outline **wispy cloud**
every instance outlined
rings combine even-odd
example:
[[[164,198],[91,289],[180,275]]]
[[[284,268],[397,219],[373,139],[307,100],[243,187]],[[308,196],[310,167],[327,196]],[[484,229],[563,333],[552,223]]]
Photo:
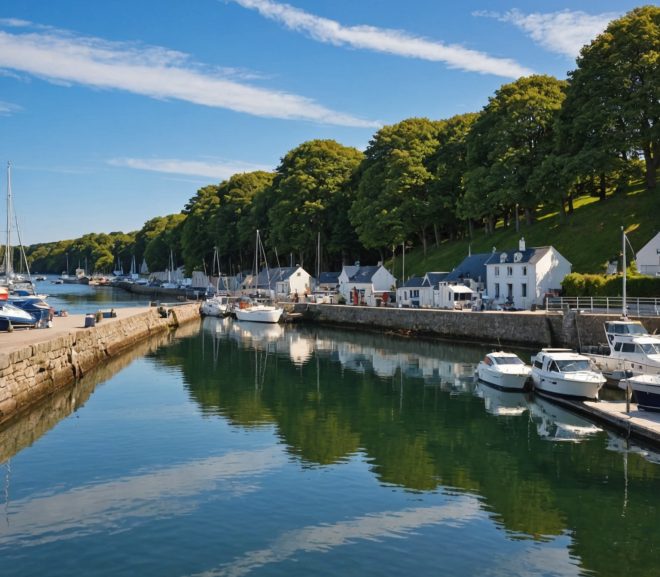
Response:
[[[378,123],[329,109],[307,98],[286,92],[266,89],[236,81],[233,74],[216,70],[211,70],[191,61],[186,54],[160,47],[141,46],[134,44],[110,42],[98,38],[77,36],[67,32],[34,27],[28,31],[26,22],[5,20],[0,22],[7,30],[0,30],[0,67],[33,75],[54,83],[83,85],[103,89],[116,89],[159,99],[175,99],[210,107],[223,108],[258,116],[286,119],[300,119],[320,123],[356,127],[377,127]]]
[[[273,167],[236,161],[203,161],[172,159],[162,159],[119,158],[108,161],[111,165],[155,172],[212,178],[219,180],[225,180],[238,173],[249,172],[260,170],[271,171]]]
[[[292,30],[307,33],[314,39],[324,43],[363,49],[405,57],[445,63],[448,67],[485,74],[491,74],[508,78],[515,78],[531,74],[531,70],[510,59],[492,57],[482,52],[468,49],[458,45],[450,45],[411,35],[403,31],[390,29],[384,29],[366,25],[354,26],[344,26],[337,21],[317,16],[296,8],[287,4],[281,4],[268,0],[232,0],[242,6],[257,11],[263,16],[279,22]]]
[[[0,101],[0,116],[9,116],[23,109],[19,106],[10,102]]]
[[[475,12],[474,15],[489,17],[513,24],[522,30],[537,43],[547,50],[573,58],[577,57],[582,47],[587,44],[605,29],[611,20],[620,16],[620,13],[604,13],[591,15],[581,11],[573,11],[567,10],[551,13],[537,13],[525,14],[516,9],[503,13],[485,11]]]

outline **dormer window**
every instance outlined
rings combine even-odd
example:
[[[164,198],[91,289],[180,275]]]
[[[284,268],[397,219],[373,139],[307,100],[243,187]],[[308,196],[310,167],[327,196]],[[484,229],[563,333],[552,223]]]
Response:
[[[514,262],[518,263],[519,262],[521,261],[523,256],[521,252],[518,252],[514,253]]]
[[[502,253],[500,257],[500,263],[502,263],[506,262],[507,258],[507,254],[506,253]]]

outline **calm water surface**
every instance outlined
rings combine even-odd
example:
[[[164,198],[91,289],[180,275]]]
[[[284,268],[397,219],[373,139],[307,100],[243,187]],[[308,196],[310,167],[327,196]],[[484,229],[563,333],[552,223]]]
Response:
[[[473,381],[472,374],[484,348],[317,328],[272,326],[208,319],[181,332],[144,344],[130,356],[118,359],[1,432],[0,574],[4,576],[50,575],[233,576],[470,576],[660,575],[656,543],[660,535],[660,458],[551,405],[512,393],[501,393]]]

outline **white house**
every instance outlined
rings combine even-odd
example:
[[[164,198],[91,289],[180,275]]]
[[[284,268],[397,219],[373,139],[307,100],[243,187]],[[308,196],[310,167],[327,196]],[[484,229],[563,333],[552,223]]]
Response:
[[[383,293],[389,293],[396,285],[396,278],[381,264],[374,266],[362,266],[356,265],[344,266],[339,276],[339,292],[345,299],[347,303],[354,304],[364,304],[370,306],[376,306],[376,298],[381,300]]]
[[[565,276],[571,272],[571,263],[553,247],[539,247],[527,249],[522,237],[517,251],[496,252],[487,264],[487,293],[495,305],[507,305],[520,309],[528,309],[535,305],[542,305],[545,295],[561,289],[561,283]]]
[[[436,292],[441,282],[446,278],[449,273],[445,272],[428,272],[422,277],[412,277],[401,286],[397,288],[397,304],[406,307],[414,307],[429,308],[437,306],[436,301]]]
[[[636,258],[637,268],[640,273],[646,275],[651,275],[660,276],[660,232],[658,232],[648,243],[637,252]]]
[[[311,275],[305,271],[302,267],[281,267],[270,269],[262,269],[259,273],[256,280],[256,288],[253,277],[248,277],[244,282],[245,288],[260,293],[265,293],[277,300],[292,298],[296,293],[301,297],[311,292]]]

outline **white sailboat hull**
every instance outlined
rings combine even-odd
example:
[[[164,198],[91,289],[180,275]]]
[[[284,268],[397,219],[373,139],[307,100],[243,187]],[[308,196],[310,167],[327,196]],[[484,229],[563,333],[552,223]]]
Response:
[[[250,307],[236,310],[235,312],[237,320],[244,321],[267,323],[278,323],[280,320],[284,310],[278,307],[263,305],[255,305]]]

